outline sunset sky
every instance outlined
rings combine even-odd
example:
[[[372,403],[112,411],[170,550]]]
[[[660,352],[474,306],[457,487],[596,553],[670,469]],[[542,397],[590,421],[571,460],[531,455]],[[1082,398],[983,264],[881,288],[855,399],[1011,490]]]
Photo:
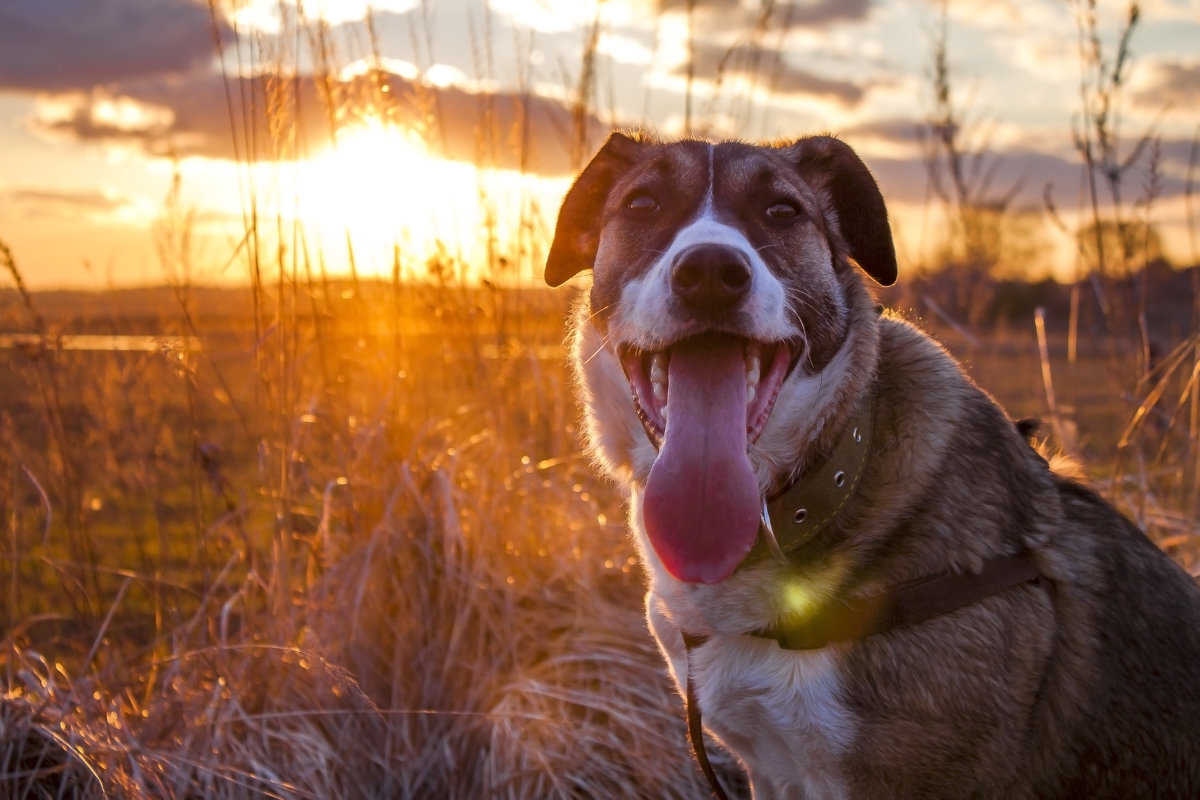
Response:
[[[245,237],[254,210],[260,230],[303,220],[306,251],[334,272],[345,268],[348,239],[361,272],[387,274],[397,257],[408,271],[425,260],[435,238],[466,259],[480,259],[480,231],[493,224],[502,248],[519,249],[519,222],[533,239],[547,236],[573,167],[571,114],[590,32],[596,28],[594,86],[588,97],[587,154],[598,147],[610,126],[644,126],[672,136],[685,133],[688,50],[694,62],[691,125],[701,135],[767,139],[830,130],[853,144],[877,175],[892,209],[902,264],[922,264],[937,236],[919,126],[931,111],[930,52],[941,4],[924,0],[698,0],[690,26],[684,0],[579,0],[306,0],[253,0],[209,5],[189,0],[6,0],[0,7],[0,240],[10,246],[28,283],[35,288],[141,285],[181,278],[206,282],[246,280]],[[996,196],[1014,190],[1016,208],[1041,209],[1047,188],[1069,224],[1084,198],[1083,173],[1071,133],[1081,114],[1078,16],[1086,4],[1062,0],[949,0],[949,54],[958,100],[966,109],[970,139],[987,144]],[[1158,139],[1126,177],[1125,196],[1131,204],[1145,200],[1149,160],[1156,157],[1159,177],[1148,213],[1162,231],[1171,261],[1192,264],[1199,232],[1186,207],[1189,163],[1200,128],[1200,4],[1192,0],[1145,0],[1131,43],[1133,61],[1117,109],[1125,154],[1147,130]],[[281,67],[290,74],[275,90],[300,101],[296,127],[275,140],[253,120],[282,120],[259,76]],[[160,253],[170,227],[165,201],[178,172],[181,214],[194,243],[189,265]],[[391,123],[361,104],[333,117],[320,97],[330,73],[344,81],[332,90],[347,99],[384,86]],[[1111,58],[1127,5],[1100,0],[1097,12],[1106,55]],[[1047,245],[1057,255],[1032,270],[1068,276],[1073,265],[1066,236],[1051,231]],[[515,268],[520,278],[535,277],[535,245]],[[480,137],[485,112],[499,136]],[[529,146],[512,141],[520,128]]]

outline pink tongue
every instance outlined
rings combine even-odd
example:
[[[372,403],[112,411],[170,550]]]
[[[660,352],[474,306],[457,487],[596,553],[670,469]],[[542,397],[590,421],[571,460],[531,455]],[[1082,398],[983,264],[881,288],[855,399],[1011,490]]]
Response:
[[[647,479],[642,516],[651,544],[666,568],[676,579],[690,583],[717,583],[728,577],[744,559],[756,540],[759,521],[760,490],[747,454],[745,370],[742,341],[729,337],[703,337],[683,342],[671,351],[668,379],[668,417],[663,445]]]

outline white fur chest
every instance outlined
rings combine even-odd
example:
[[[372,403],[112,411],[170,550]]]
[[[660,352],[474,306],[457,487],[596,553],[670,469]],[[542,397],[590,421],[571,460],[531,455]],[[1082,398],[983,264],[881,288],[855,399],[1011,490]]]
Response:
[[[839,699],[840,684],[838,659],[833,649],[799,652],[781,650],[775,642],[744,635],[715,635],[691,654],[691,670],[705,727],[742,761],[750,776],[755,800],[778,798],[841,798],[849,796],[838,764],[851,745],[855,729],[853,716]],[[682,696],[685,692],[689,664],[681,634],[663,600],[652,591],[646,597],[649,625],[666,657]]]

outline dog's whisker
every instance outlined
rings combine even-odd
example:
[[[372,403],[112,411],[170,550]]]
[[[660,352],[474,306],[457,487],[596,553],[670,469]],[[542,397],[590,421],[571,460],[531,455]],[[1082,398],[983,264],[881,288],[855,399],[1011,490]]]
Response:
[[[587,316],[587,320],[589,323],[606,314],[611,310],[611,306],[607,306],[602,308],[590,311]]]
[[[586,365],[591,363],[592,360],[600,356],[606,349],[606,342],[601,342],[591,354],[582,357],[582,363]]]

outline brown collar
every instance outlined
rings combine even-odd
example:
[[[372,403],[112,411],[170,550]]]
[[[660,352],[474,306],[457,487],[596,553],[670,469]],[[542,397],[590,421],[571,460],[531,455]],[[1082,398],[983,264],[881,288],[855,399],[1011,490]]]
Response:
[[[832,642],[845,641],[918,623],[950,612],[1017,585],[1032,581],[1045,582],[1029,552],[987,559],[978,574],[939,573],[888,588],[877,595],[831,603],[811,617],[754,631],[749,634],[776,640],[784,650],[820,649]],[[875,404],[874,391],[865,393],[826,460],[772,499],[764,498],[759,540],[746,560],[750,562],[769,554],[784,563],[791,563],[797,549],[814,538],[834,520],[854,494],[862,478],[872,442]]]
[[[754,635],[776,640],[784,650],[818,649],[832,642],[845,641],[917,623],[950,612],[1017,585],[1032,581],[1045,582],[1028,551],[1015,555],[999,556],[985,561],[979,574],[940,573],[889,588],[880,594],[831,604],[809,618],[750,632]],[[875,402],[873,390],[863,396],[829,456],[816,468],[810,471],[773,499],[764,499],[759,541],[747,560],[769,553],[783,563],[791,563],[797,549],[814,538],[834,520],[854,494],[862,478],[872,442]]]
[[[874,391],[868,391],[861,400],[830,454],[819,466],[800,477],[781,493],[770,499],[764,497],[759,539],[746,560],[753,561],[768,554],[785,563],[789,561],[788,555],[813,538],[833,521],[854,493],[862,477],[870,449],[874,424]]]

